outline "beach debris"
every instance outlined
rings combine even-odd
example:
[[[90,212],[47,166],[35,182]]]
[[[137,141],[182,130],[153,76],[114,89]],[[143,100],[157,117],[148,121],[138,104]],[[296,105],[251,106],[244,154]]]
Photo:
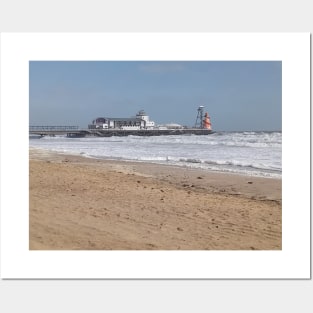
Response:
[[[177,227],[178,232],[179,231],[183,231],[184,230],[180,227]]]
[[[251,181],[246,182],[249,184],[253,184],[253,182]]]
[[[203,179],[203,177],[199,176],[198,175],[197,179]]]

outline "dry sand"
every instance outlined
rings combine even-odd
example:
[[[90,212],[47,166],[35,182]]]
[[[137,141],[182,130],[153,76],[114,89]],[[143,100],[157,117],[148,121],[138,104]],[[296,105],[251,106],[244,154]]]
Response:
[[[30,250],[145,250],[223,250],[278,250],[282,249],[282,220],[281,179],[259,178],[197,170],[155,164],[101,160],[45,152],[37,149],[30,149]]]

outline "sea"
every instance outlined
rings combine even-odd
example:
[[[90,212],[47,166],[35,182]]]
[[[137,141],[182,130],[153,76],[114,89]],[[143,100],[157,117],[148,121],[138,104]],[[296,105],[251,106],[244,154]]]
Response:
[[[216,132],[209,135],[191,135],[157,136],[146,137],[138,136],[116,137],[97,137],[69,138],[65,136],[56,136],[54,137],[46,136],[39,139],[29,139],[29,147],[38,148],[68,154],[79,155],[90,158],[144,162],[173,165],[178,166],[213,171],[239,174],[248,176],[252,176],[276,178],[281,178],[282,174],[282,132]]]

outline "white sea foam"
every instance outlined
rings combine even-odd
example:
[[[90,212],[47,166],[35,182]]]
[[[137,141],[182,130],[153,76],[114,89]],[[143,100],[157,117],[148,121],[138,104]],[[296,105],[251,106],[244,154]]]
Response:
[[[275,177],[281,177],[282,170],[281,163],[281,146],[282,136],[280,132],[219,132],[205,136],[188,135],[176,136],[163,136],[141,137],[137,136],[119,137],[97,137],[75,138],[67,138],[63,136],[49,137],[44,137],[39,140],[34,139],[30,139],[30,146],[72,154],[79,154],[88,157],[119,159],[171,164],[189,167],[218,171],[239,173],[247,175]]]

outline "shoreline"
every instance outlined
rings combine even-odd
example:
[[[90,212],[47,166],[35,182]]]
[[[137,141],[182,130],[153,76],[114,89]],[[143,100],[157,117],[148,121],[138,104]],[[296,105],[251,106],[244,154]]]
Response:
[[[241,194],[248,196],[253,196],[268,200],[281,201],[281,187],[282,179],[275,177],[264,177],[245,175],[240,173],[226,172],[222,172],[205,169],[180,166],[173,164],[163,164],[144,161],[124,160],[100,158],[88,157],[77,154],[70,154],[37,148],[29,148],[30,159],[59,162],[70,161],[74,163],[93,165],[104,165],[106,169],[113,169],[124,172],[127,174],[136,174],[140,176],[154,177],[158,179],[166,181],[170,174],[180,178],[188,176],[197,181],[203,187],[205,181],[197,180],[201,175],[206,177],[210,183],[215,183],[217,188],[205,188],[211,191],[228,192],[227,185],[237,184],[236,195]],[[256,183],[258,188],[266,184],[270,187],[265,190],[257,190],[251,186]],[[223,190],[217,190],[220,184]],[[248,190],[246,184],[250,184]],[[260,194],[253,194],[254,191]],[[225,180],[230,183],[225,184]]]
[[[48,149],[44,149],[35,147],[30,147],[29,151],[36,154],[35,150],[39,156],[50,155],[54,155],[56,158],[58,155],[62,155],[70,157],[76,157],[81,158],[106,162],[118,163],[133,164],[133,165],[138,164],[145,164],[154,165],[162,167],[170,167],[180,169],[185,169],[214,174],[242,176],[248,178],[261,178],[269,179],[282,180],[282,176],[278,174],[274,176],[268,175],[269,176],[263,175],[250,175],[243,172],[229,171],[224,171],[216,170],[208,168],[194,167],[190,165],[189,166],[183,165],[179,165],[175,163],[158,162],[156,161],[142,160],[124,159],[105,157],[98,157],[81,154],[70,153],[57,151],[53,151]]]
[[[229,173],[221,173],[197,169],[151,163],[88,158],[81,156],[63,154],[30,147],[30,249],[57,250],[88,249],[101,250],[220,250],[224,249],[231,250],[281,250],[281,179],[246,176]]]

